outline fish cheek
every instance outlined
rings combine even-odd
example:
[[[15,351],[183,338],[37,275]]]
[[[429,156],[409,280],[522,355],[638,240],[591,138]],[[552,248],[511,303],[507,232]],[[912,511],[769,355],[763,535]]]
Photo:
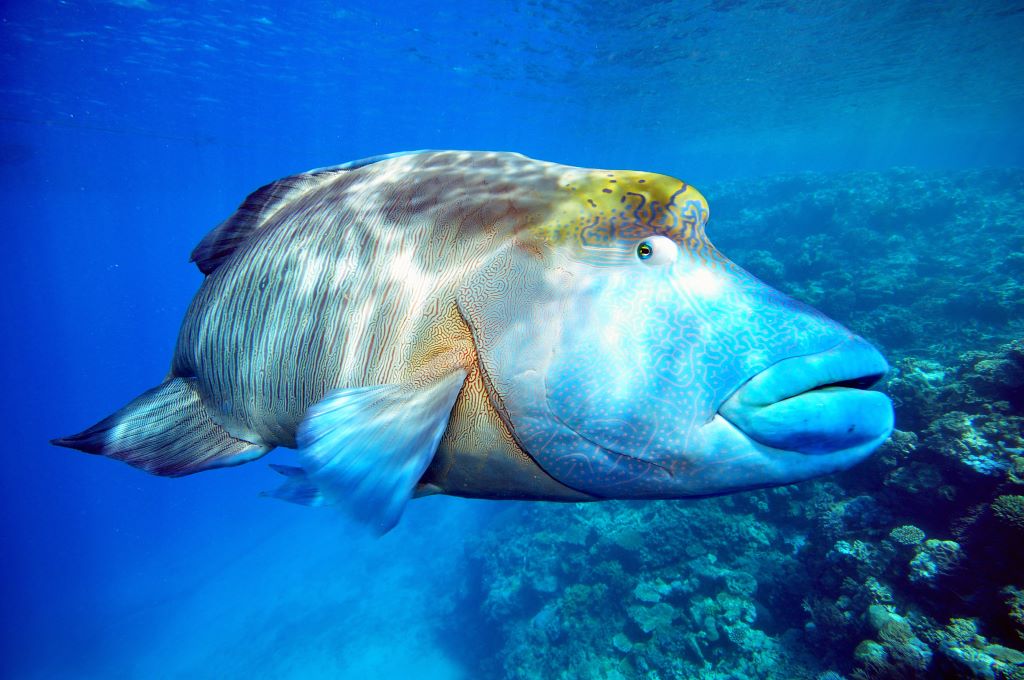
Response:
[[[690,446],[689,436],[707,420],[707,390],[700,389],[700,323],[671,290],[652,277],[638,305],[637,276],[627,273],[619,277],[609,270],[596,271],[578,262],[571,274],[514,247],[499,253],[472,277],[458,294],[458,304],[473,333],[490,398],[521,448],[556,480],[580,492],[608,498],[675,497],[672,472],[680,453]]]
[[[701,375],[700,336],[695,330],[696,320],[677,305],[669,293],[659,291],[652,294],[630,295],[613,291],[610,295],[600,295],[591,308],[577,307],[566,321],[572,341],[560,345],[548,374],[549,402],[569,427],[608,449],[637,458],[667,465],[666,452],[678,451],[683,446],[680,431],[703,422],[707,399]]]

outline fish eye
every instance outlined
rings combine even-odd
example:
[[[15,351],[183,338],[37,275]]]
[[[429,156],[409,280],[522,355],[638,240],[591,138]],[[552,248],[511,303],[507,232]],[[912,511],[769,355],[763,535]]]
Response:
[[[663,236],[652,236],[638,243],[635,250],[637,258],[647,264],[667,264],[675,261],[678,256],[678,245],[672,240]]]

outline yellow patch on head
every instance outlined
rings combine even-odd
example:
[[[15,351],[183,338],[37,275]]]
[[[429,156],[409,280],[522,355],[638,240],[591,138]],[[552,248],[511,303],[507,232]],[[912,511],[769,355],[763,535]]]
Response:
[[[586,248],[608,246],[624,241],[629,242],[656,234],[668,237],[687,247],[698,247],[705,244],[704,227],[708,217],[708,204],[699,192],[685,183],[671,177],[647,172],[586,170],[566,173],[561,183],[563,198],[538,230],[549,242],[557,244],[578,244]]]

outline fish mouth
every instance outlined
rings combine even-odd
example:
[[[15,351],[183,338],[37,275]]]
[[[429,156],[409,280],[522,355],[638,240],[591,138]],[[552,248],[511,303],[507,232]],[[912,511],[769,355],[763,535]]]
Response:
[[[892,402],[885,394],[869,390],[888,372],[888,364],[879,352],[862,338],[852,336],[824,352],[780,360],[752,377],[722,404],[718,413],[744,435],[753,441],[773,449],[815,455],[845,452],[858,459],[868,455],[888,438],[894,427]]]

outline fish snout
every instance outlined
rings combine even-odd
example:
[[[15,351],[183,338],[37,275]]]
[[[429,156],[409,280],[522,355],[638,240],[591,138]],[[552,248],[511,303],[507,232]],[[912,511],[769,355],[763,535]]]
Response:
[[[893,429],[893,409],[890,399],[881,392],[869,390],[888,372],[888,363],[875,348],[860,337],[850,336],[837,345],[822,352],[780,360],[754,376],[729,397],[719,408],[719,414],[751,440],[771,448],[812,455],[848,452],[859,458],[867,455],[885,441]]]

